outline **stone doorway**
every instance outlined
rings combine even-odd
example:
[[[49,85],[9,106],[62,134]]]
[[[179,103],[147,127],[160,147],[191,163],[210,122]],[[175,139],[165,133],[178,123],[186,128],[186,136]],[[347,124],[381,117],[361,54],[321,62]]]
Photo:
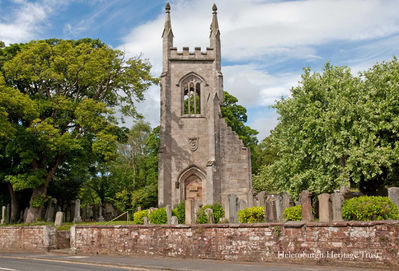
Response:
[[[197,200],[201,202],[202,202],[202,181],[198,176],[193,174],[194,175],[190,175],[185,181],[185,200]]]

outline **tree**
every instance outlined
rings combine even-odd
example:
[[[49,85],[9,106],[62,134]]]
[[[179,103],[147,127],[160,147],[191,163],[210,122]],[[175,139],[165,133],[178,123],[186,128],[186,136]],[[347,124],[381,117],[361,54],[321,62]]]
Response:
[[[308,189],[317,193],[330,192],[343,185],[347,186],[351,184],[367,194],[380,194],[384,192],[384,186],[391,184],[398,184],[399,146],[398,142],[399,102],[397,98],[399,94],[399,63],[395,57],[392,61],[379,64],[358,76],[353,76],[348,68],[342,67],[335,67],[327,63],[322,73],[312,73],[306,68],[299,86],[291,89],[291,97],[277,102],[275,107],[280,115],[280,122],[271,135],[271,146],[278,151],[278,158],[272,164],[263,166],[256,178],[271,190],[287,190],[296,195],[303,189]]]
[[[8,114],[1,124],[2,128],[12,127],[15,132],[11,140],[1,142],[3,148],[2,158],[12,162],[6,173],[2,172],[3,180],[11,184],[14,191],[32,189],[29,212],[28,222],[39,217],[41,208],[48,198],[47,193],[48,186],[61,168],[67,168],[72,164],[84,160],[89,164],[114,158],[120,129],[114,116],[115,111],[120,109],[122,115],[137,116],[135,109],[135,102],[143,100],[143,93],[152,84],[158,81],[150,75],[150,64],[138,58],[125,59],[124,54],[105,45],[97,40],[86,39],[75,41],[52,40],[34,41],[24,45],[7,47],[1,50],[1,56],[7,60],[1,63],[1,71],[5,79],[5,86],[0,90],[3,104],[12,104],[12,96],[6,92],[13,91],[33,105],[25,112],[9,112],[11,108],[1,107],[0,111],[2,115]]]
[[[245,125],[247,121],[247,110],[242,106],[238,104],[238,99],[230,94],[224,90],[224,97],[223,102],[221,106],[221,112],[226,122],[238,136],[242,141],[246,147],[250,148],[251,152],[252,170],[253,173],[257,172],[258,168],[257,162],[257,153],[255,148],[258,143],[258,140],[256,136],[259,132]]]

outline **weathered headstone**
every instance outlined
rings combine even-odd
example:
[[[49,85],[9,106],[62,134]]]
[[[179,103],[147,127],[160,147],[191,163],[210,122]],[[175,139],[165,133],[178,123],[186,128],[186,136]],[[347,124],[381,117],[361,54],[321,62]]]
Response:
[[[167,224],[169,224],[170,226],[171,222],[172,214],[172,210],[170,205],[166,205],[165,209],[166,209],[167,220]]]
[[[211,208],[207,208],[206,210],[205,208],[205,213],[208,219],[208,223],[210,224],[214,224],[214,219],[213,210]]]
[[[148,225],[149,224],[149,220],[148,217],[143,217],[143,223],[144,225]]]
[[[331,222],[332,218],[332,207],[331,203],[330,194],[326,193],[321,193],[323,194],[318,195],[319,205],[319,221],[322,222]]]
[[[282,194],[281,192],[282,200],[282,212],[284,212],[284,210],[292,206],[293,205],[292,202],[291,198],[288,192],[283,192]]]
[[[80,199],[76,199],[75,201],[75,205],[74,220],[75,223],[78,223],[82,221],[82,219],[80,215]]]
[[[229,207],[229,222],[232,223],[238,223],[238,218],[237,214],[238,200],[237,196],[234,194],[230,194],[228,195]]]
[[[275,199],[276,213],[276,221],[282,221],[283,219],[283,200],[281,195],[279,194],[277,195],[275,195]]]
[[[248,193],[248,207],[250,207],[250,208],[254,206],[254,202],[253,191],[251,188]]]
[[[98,222],[103,222],[104,220],[104,218],[102,214],[102,206],[100,203],[99,208],[99,215],[97,219]]]
[[[392,187],[388,188],[388,196],[395,205],[399,208],[399,187]]]
[[[10,224],[11,211],[10,204],[7,204],[6,215],[6,223],[9,224]]]
[[[1,224],[4,224],[5,223],[6,211],[6,206],[2,206],[2,213]]]
[[[169,224],[173,225],[177,225],[178,223],[178,218],[176,216],[172,216],[171,219],[171,223]]]
[[[277,219],[276,211],[276,207],[275,196],[273,195],[269,195],[266,197],[265,204],[265,221],[268,222],[275,222]]]
[[[66,209],[65,210],[64,221],[66,222],[70,222],[72,220],[71,217],[71,209],[70,205],[67,205]]]
[[[257,196],[259,204],[259,206],[265,206],[266,194],[266,192],[264,191],[260,191],[262,192],[259,192]]]
[[[342,206],[344,199],[342,193],[338,190],[331,194],[332,213],[332,220],[335,221],[343,221],[342,214]]]
[[[63,221],[64,213],[60,211],[59,210],[56,214],[55,222],[55,226],[57,227],[61,226]]]
[[[242,210],[246,208],[247,208],[247,204],[245,200],[241,199],[238,200],[238,204],[239,208],[238,206],[238,211]]]
[[[312,208],[311,197],[312,193],[306,190],[305,190],[301,192],[299,196],[300,198],[300,202],[302,206],[302,221],[307,222],[314,221],[314,217],[312,212]]]
[[[193,211],[194,207],[193,204],[193,200],[186,200],[185,203],[185,224],[189,225],[192,224],[193,224]]]

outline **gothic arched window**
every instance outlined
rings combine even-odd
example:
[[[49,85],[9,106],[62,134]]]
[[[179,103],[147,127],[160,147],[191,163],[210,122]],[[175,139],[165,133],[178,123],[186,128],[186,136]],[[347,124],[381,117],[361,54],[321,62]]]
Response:
[[[201,87],[200,80],[193,76],[189,76],[191,77],[184,81],[183,86],[183,114],[186,115],[196,115],[201,114]]]

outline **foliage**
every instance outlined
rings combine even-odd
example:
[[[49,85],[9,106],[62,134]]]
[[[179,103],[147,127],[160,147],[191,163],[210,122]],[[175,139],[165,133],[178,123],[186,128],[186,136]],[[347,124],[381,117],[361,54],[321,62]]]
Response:
[[[209,220],[205,212],[205,210],[209,208],[212,209],[213,213],[214,219],[215,224],[219,223],[220,219],[221,219],[224,217],[225,213],[220,203],[215,203],[211,205],[206,205],[201,208],[197,213],[197,221],[195,221],[199,224],[205,224],[209,223]]]
[[[138,58],[125,59],[123,52],[111,48],[96,40],[85,39],[77,41],[54,40],[36,41],[20,45],[10,45],[0,50],[1,75],[0,80],[0,161],[2,165],[0,175],[3,181],[10,182],[15,190],[33,189],[32,199],[42,195],[46,195],[49,184],[56,179],[60,170],[80,165],[85,166],[87,170],[94,165],[114,159],[120,130],[113,113],[120,107],[121,115],[136,117],[135,102],[143,100],[143,92],[152,84],[158,81],[150,76],[150,64]]]
[[[164,207],[162,208],[160,208],[153,211],[149,214],[149,220],[151,223],[152,224],[165,224],[167,223],[167,219],[166,208]]]
[[[297,205],[295,206],[289,207],[284,210],[283,214],[283,218],[287,220],[288,221],[301,221],[302,217],[302,209],[301,205]]]
[[[184,224],[185,222],[185,201],[181,201],[172,211],[172,215],[177,217],[179,225],[180,224]]]
[[[252,168],[253,173],[257,172],[258,168],[256,155],[257,155],[255,148],[258,143],[257,134],[259,132],[245,125],[247,121],[247,112],[246,108],[238,104],[237,105],[238,99],[230,94],[224,90],[224,97],[223,102],[221,106],[221,113],[226,122],[238,136],[242,141],[246,147],[250,148],[251,152]]]
[[[31,200],[30,205],[35,208],[39,208],[43,206],[49,201],[51,197],[49,196],[44,195],[40,195],[32,199]]]
[[[140,224],[140,225],[144,224],[144,217],[148,217],[148,210],[141,210],[143,211],[138,211],[133,214],[133,223],[136,224]]]
[[[239,223],[260,223],[265,221],[265,217],[264,216],[265,210],[263,206],[259,206],[261,207],[253,207],[245,208],[239,211],[238,214],[238,219]]]
[[[291,89],[291,97],[282,99],[274,106],[280,116],[280,122],[271,134],[268,145],[278,152],[275,161],[262,167],[254,182],[268,190],[287,191],[295,197],[303,190],[307,189],[316,193],[331,192],[341,186],[357,187],[366,194],[383,193],[384,185],[399,185],[399,132],[397,128],[399,124],[399,76],[399,62],[395,57],[392,61],[374,65],[371,69],[356,76],[352,75],[347,67],[336,67],[327,63],[322,73],[312,73],[306,68],[298,86]]]
[[[361,221],[374,220],[388,220],[390,219],[395,220],[399,220],[399,212],[398,208],[388,197],[374,196],[362,196],[349,199],[344,202],[342,208],[342,215],[345,220],[357,220]]]

